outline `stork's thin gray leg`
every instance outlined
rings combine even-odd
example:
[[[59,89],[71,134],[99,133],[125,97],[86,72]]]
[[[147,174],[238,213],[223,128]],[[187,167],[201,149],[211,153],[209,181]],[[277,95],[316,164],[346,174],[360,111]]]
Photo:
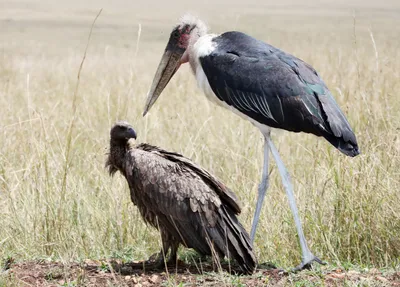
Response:
[[[264,161],[263,166],[262,177],[261,182],[258,188],[258,197],[254,216],[252,226],[250,238],[252,243],[254,242],[255,236],[256,231],[261,211],[263,203],[269,184],[269,177],[268,173],[269,165],[269,148],[268,144],[269,140],[269,133],[268,135],[264,135]]]
[[[269,146],[271,150],[273,156],[277,164],[279,172],[282,178],[282,182],[286,191],[288,197],[289,203],[294,219],[297,231],[299,237],[300,245],[302,253],[302,263],[293,270],[297,271],[310,267],[311,263],[314,261],[321,264],[326,264],[318,258],[309,250],[303,231],[295,199],[293,192],[293,187],[290,178],[290,176],[282,161],[278,152],[271,140],[268,140]]]

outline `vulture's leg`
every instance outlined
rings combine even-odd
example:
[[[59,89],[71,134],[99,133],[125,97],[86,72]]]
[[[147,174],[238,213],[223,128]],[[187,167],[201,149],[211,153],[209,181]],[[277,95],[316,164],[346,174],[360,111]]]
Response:
[[[162,249],[161,249],[157,260],[156,261],[156,268],[160,268],[160,269],[165,267],[165,264],[168,252],[171,246],[170,241],[171,243],[170,237],[167,231],[160,227],[160,230],[162,242]]]
[[[147,261],[147,264],[152,267],[157,268],[161,268],[165,267],[165,259],[167,256],[170,247],[168,239],[168,235],[163,228],[159,227],[162,243],[162,247],[160,251],[156,253],[151,255]]]
[[[177,263],[177,253],[179,246],[180,242],[177,240],[170,234],[165,230],[161,230],[162,238],[162,243],[163,247],[160,252],[156,264],[156,268],[158,268],[162,269],[166,267],[166,265],[176,265]],[[167,262],[166,260],[167,256],[169,249],[170,251],[170,257],[169,255]]]
[[[269,146],[277,164],[279,172],[282,178],[282,182],[286,192],[289,200],[289,204],[293,215],[297,231],[299,237],[300,245],[302,253],[302,260],[301,264],[296,267],[293,271],[303,270],[301,269],[309,268],[314,261],[320,264],[325,264],[324,262],[314,255],[312,253],[308,247],[304,234],[298,212],[295,199],[293,192],[293,187],[290,179],[290,175],[284,165],[276,148],[270,139],[268,139]]]
[[[165,264],[168,251],[169,247],[169,246],[167,247],[163,245],[164,246],[160,251],[156,260],[154,264],[157,269],[161,269],[165,268]]]
[[[254,242],[255,236],[256,231],[261,211],[263,203],[269,184],[269,177],[268,173],[269,165],[269,146],[268,148],[269,135],[269,131],[268,134],[264,135],[264,161],[263,166],[262,177],[261,182],[258,188],[258,197],[254,216],[252,226],[250,238],[252,243]]]
[[[171,239],[170,245],[171,249],[170,254],[170,256],[167,263],[169,265],[173,265],[177,264],[177,253],[179,246],[179,241],[172,241]]]

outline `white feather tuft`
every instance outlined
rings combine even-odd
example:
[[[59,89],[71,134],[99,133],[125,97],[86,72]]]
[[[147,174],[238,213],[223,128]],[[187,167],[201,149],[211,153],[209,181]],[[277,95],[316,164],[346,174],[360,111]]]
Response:
[[[184,25],[196,26],[199,35],[205,35],[207,32],[208,28],[206,24],[201,20],[197,17],[189,13],[185,13],[180,19],[180,23],[179,24],[183,26]]]

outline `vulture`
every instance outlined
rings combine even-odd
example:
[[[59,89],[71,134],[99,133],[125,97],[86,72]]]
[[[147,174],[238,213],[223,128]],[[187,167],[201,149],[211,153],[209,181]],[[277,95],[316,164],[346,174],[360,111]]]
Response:
[[[129,139],[136,139],[136,133],[130,124],[126,122],[117,122],[110,130],[110,148],[106,165],[111,176],[118,171],[125,177],[128,183],[132,202],[137,206],[144,221],[160,231],[162,242],[162,248],[157,259],[159,268],[164,265],[166,256],[170,249],[170,253],[167,263],[176,263],[178,246],[181,244],[186,247],[195,249],[201,256],[210,255],[216,258],[224,258],[235,259],[243,273],[249,274],[253,272],[257,263],[253,250],[253,246],[248,233],[239,221],[236,215],[241,212],[240,204],[235,194],[217,178],[189,159],[180,154],[166,151],[160,148],[146,143],[136,144],[131,144]]]

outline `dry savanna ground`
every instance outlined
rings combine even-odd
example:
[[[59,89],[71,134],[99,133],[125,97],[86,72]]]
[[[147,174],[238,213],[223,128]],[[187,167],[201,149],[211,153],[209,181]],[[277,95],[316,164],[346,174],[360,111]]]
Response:
[[[99,1],[0,0],[0,259],[4,265],[0,274],[0,286],[193,286],[197,285],[252,286],[273,285],[288,286],[378,286],[399,284],[400,244],[400,96],[400,2],[396,0],[310,1],[206,1],[197,3],[186,1]],[[110,126],[118,119],[128,120],[137,129],[139,142],[148,142],[188,156],[222,179],[241,198],[243,209],[240,220],[250,229],[262,163],[262,135],[249,123],[211,103],[201,94],[188,67],[181,68],[147,117],[141,116],[146,94],[173,24],[185,11],[191,11],[206,20],[213,32],[241,30],[285,50],[313,65],[327,83],[355,131],[362,153],[356,158],[346,158],[321,138],[275,130],[272,136],[291,174],[307,240],[314,253],[328,262],[327,266],[295,274],[263,268],[251,277],[230,275],[204,263],[199,265],[193,252],[181,249],[182,267],[158,272],[128,265],[148,257],[159,249],[160,239],[157,232],[143,224],[137,210],[130,201],[127,185],[120,175],[110,179],[104,168]],[[268,262],[286,270],[300,262],[300,252],[293,220],[276,166],[272,163],[270,187],[255,241],[256,255],[261,263]],[[77,75],[84,53],[91,24],[101,7],[102,12],[95,24],[78,84]],[[128,274],[111,261],[125,262]]]

